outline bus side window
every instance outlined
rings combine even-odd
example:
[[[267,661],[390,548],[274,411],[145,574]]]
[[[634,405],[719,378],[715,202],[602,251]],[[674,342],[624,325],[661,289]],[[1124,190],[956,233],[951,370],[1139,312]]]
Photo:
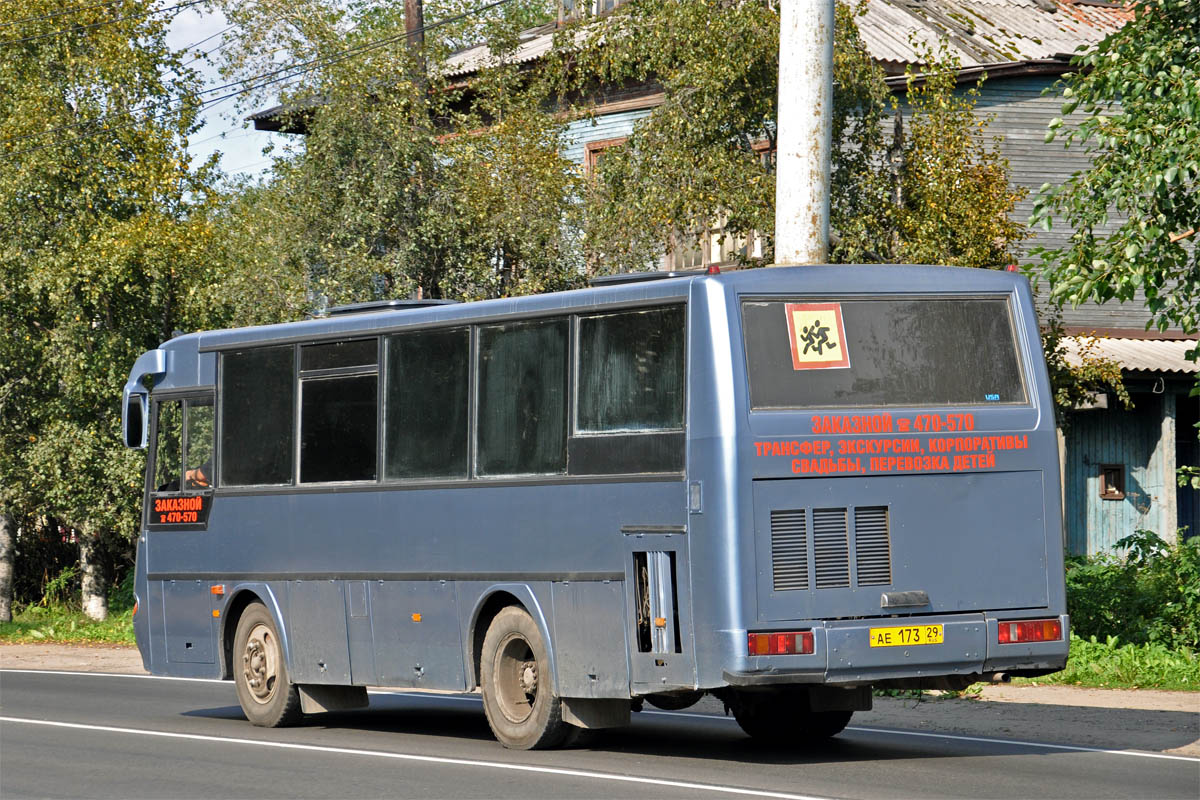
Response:
[[[685,372],[686,309],[682,304],[657,308],[582,316],[578,319],[578,351],[574,429],[568,443],[569,471],[571,475],[674,473],[683,470],[686,449],[684,431],[686,389]]]
[[[291,483],[293,457],[295,377],[295,348],[289,345],[223,353],[220,364],[221,477],[223,486],[247,486]]]
[[[186,407],[186,450],[184,462],[184,488],[192,490],[211,488],[215,484],[213,464],[214,420],[214,410],[212,398],[197,398],[188,400]]]
[[[579,321],[579,360],[577,433],[600,433],[682,429],[684,409],[684,306],[679,305],[665,308],[581,317]]]
[[[182,402],[178,400],[156,402],[157,419],[154,460],[155,465],[153,486],[156,491],[176,491],[180,490],[182,434],[183,419],[182,412]]]
[[[568,319],[560,319],[479,327],[479,388],[477,472],[481,475],[561,474],[566,471],[566,400]]]
[[[301,346],[300,483],[360,481],[375,481],[377,472],[378,340],[371,339]]]
[[[468,473],[470,335],[468,327],[397,334],[387,338],[385,421],[385,479],[466,478]]]

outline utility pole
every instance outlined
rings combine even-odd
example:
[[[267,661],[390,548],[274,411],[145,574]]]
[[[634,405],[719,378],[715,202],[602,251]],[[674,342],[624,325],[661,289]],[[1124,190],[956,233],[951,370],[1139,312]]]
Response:
[[[404,0],[405,18],[406,42],[416,67],[418,85],[424,88],[426,77],[424,55],[424,39],[423,0]]]
[[[423,48],[424,41],[423,0],[405,0],[405,25],[407,45],[415,54]]]
[[[776,168],[775,261],[777,265],[818,264],[828,261],[829,239],[834,16],[836,0],[780,0],[780,41]]]

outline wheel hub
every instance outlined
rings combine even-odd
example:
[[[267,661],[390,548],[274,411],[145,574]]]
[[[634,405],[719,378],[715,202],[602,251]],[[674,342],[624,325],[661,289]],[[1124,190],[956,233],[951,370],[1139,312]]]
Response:
[[[267,703],[271,698],[275,688],[277,673],[275,648],[269,631],[262,625],[258,625],[251,632],[247,639],[242,655],[243,676],[254,700],[260,703]]]
[[[527,661],[523,666],[520,675],[520,683],[522,691],[531,699],[536,694],[537,684],[537,664],[533,661]]]

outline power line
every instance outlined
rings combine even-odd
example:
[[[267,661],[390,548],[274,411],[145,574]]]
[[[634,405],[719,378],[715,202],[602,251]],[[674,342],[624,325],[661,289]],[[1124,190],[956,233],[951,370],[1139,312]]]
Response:
[[[256,133],[260,133],[260,131],[248,130],[231,136],[227,135],[230,131],[226,131],[197,140],[188,142],[189,147],[195,146],[219,139],[226,141],[231,141],[249,136]]]
[[[176,11],[204,3],[210,2],[210,0],[189,0],[191,1],[164,8],[123,16],[86,25],[79,25],[46,33],[11,39],[0,40],[0,46],[9,45],[55,37],[61,35],[81,32],[127,20],[140,18],[170,11]]]
[[[512,0],[495,0],[480,7],[424,25],[419,28],[344,50],[336,56],[324,57],[296,63],[268,72],[256,75],[237,81],[201,90],[197,94],[202,95],[239,86],[243,87],[222,96],[197,103],[196,110],[215,105],[231,98],[286,81],[312,71],[321,66],[330,66],[408,37],[413,34],[437,28],[512,2]],[[21,141],[67,130],[102,124],[115,117],[126,116],[137,112],[126,111],[114,113],[97,118],[5,140],[1,144]],[[97,132],[9,153],[0,153],[0,159],[8,160],[16,156],[82,140],[100,134]],[[159,118],[183,109],[184,102],[176,108],[170,108],[148,117],[146,121]],[[114,130],[137,124],[143,120],[133,119],[128,122],[109,126],[105,124],[105,130]],[[193,5],[209,0],[194,0],[181,5]],[[251,86],[246,84],[266,78],[274,78]],[[274,77],[286,72],[293,74]]]
[[[181,53],[185,53],[189,50],[226,33],[236,27],[236,25],[231,25],[203,39],[188,45],[180,50]],[[224,48],[228,42],[222,42],[221,44],[202,53],[180,65],[181,69]]]

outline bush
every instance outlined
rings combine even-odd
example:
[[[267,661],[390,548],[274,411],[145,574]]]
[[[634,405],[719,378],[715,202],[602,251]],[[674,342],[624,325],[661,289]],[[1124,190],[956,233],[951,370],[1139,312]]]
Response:
[[[1102,640],[1094,636],[1084,639],[1073,635],[1070,644],[1070,655],[1066,668],[1060,672],[1032,679],[1017,678],[1017,683],[1058,684],[1110,688],[1153,688],[1169,690],[1200,690],[1200,659],[1189,650],[1174,650],[1159,644],[1122,644],[1116,636]]]
[[[1180,539],[1177,544],[1169,545],[1153,532],[1141,530],[1116,542],[1119,548],[1126,550],[1125,559],[1109,554],[1069,560],[1066,576],[1068,609],[1074,633],[1085,639],[1095,637],[1104,642],[1111,636],[1130,644],[1156,644],[1172,649],[1200,650],[1200,538]]]

